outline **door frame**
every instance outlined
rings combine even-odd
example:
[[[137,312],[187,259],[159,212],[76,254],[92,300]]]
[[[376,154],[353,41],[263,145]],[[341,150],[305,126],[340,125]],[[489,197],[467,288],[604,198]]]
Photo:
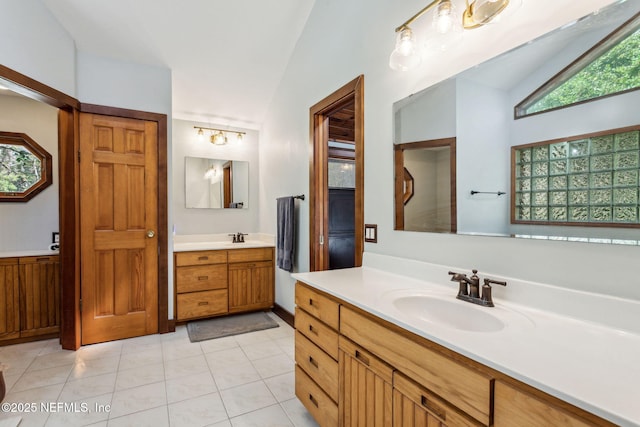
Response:
[[[311,107],[310,112],[310,142],[311,146],[309,187],[310,197],[310,234],[309,238],[310,262],[310,271],[327,270],[329,265],[328,242],[328,182],[327,178],[328,150],[328,132],[329,114],[339,108],[342,104],[353,100],[355,113],[354,124],[355,164],[355,266],[361,266],[364,247],[364,75],[360,75]]]
[[[11,90],[59,109],[58,124],[59,176],[59,200],[61,307],[60,343],[63,349],[76,350],[81,346],[80,293],[80,239],[79,178],[79,112],[85,112],[153,121],[157,121],[158,129],[158,241],[159,248],[158,261],[158,333],[166,333],[175,329],[175,321],[168,320],[168,248],[167,185],[167,115],[81,103],[78,100],[0,64],[0,81]]]

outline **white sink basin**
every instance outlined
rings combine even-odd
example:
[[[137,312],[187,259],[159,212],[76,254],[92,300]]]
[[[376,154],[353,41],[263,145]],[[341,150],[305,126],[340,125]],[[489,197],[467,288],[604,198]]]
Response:
[[[416,289],[405,289],[388,292],[381,296],[380,304],[393,311],[396,316],[421,329],[427,331],[437,328],[443,328],[474,333],[494,333],[513,327],[519,328],[524,327],[530,328],[535,325],[528,317],[518,311],[499,306],[493,307],[484,307],[456,299],[454,294],[446,294]]]
[[[409,296],[397,298],[393,301],[393,305],[399,310],[408,316],[417,318],[418,320],[438,324],[460,330],[480,332],[496,332],[501,330],[505,327],[505,323],[495,316],[489,313],[490,308],[478,309],[472,306],[462,305],[465,304],[469,305],[471,304],[455,300],[451,301],[429,296],[419,295],[417,296]]]

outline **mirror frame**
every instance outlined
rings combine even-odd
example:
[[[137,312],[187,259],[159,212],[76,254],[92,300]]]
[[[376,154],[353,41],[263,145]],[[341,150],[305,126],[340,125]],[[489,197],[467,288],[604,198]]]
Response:
[[[451,137],[424,141],[396,144],[393,145],[394,155],[395,197],[394,196],[395,212],[395,217],[394,230],[404,231],[404,206],[414,194],[413,176],[411,179],[411,185],[410,196],[407,198],[409,188],[406,175],[408,172],[404,166],[404,151],[428,148],[448,147],[450,151],[450,192],[451,226],[450,233],[457,233],[457,212],[456,163],[456,137]]]
[[[42,147],[27,135],[23,133],[5,132],[0,131],[0,143],[11,145],[19,145],[23,146],[41,161],[41,178],[28,189],[23,192],[0,192],[0,202],[27,202],[53,183],[52,170],[52,156]]]

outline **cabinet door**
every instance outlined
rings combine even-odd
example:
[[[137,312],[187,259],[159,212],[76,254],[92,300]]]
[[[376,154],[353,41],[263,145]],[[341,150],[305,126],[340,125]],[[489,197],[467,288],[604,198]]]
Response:
[[[269,308],[273,305],[274,297],[274,270],[272,261],[261,261],[263,262],[243,263],[237,263],[229,264],[229,311],[234,312],[265,308]]]
[[[392,368],[351,342],[341,337],[339,350],[340,384],[341,389],[339,405],[339,411],[341,419],[341,425],[347,427],[357,426],[376,427],[391,426],[393,417],[392,396]]]
[[[58,257],[48,257],[30,257],[20,258],[20,297],[21,337],[27,337],[55,333],[59,333],[60,315],[59,309],[60,297],[60,274]]]
[[[19,270],[17,258],[9,258],[5,259],[0,259],[0,340],[18,338],[20,334],[19,299]]]
[[[482,424],[468,417],[428,390],[404,376],[396,372],[393,378],[393,401],[394,427],[462,427],[480,427]]]

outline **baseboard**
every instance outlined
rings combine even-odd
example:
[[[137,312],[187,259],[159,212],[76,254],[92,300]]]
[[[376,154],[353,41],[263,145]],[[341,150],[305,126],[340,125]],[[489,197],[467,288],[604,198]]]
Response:
[[[294,326],[294,314],[293,314],[289,312],[278,304],[274,304],[272,311],[278,316],[282,319],[293,328]]]

